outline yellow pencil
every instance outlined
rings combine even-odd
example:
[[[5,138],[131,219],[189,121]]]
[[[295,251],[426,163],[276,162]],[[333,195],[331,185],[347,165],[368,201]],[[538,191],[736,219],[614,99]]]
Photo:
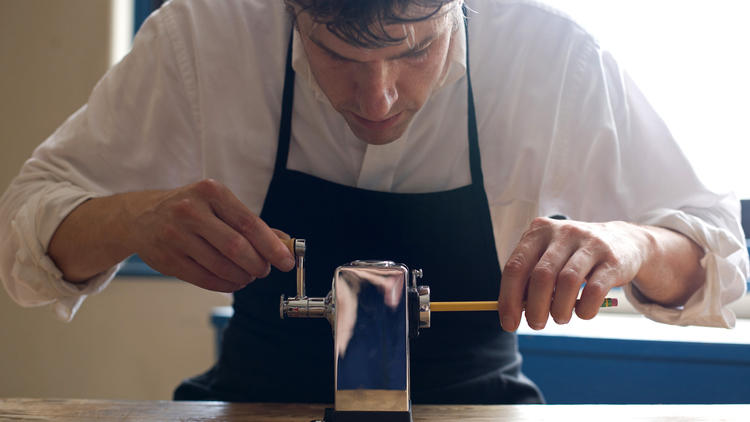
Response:
[[[443,312],[466,311],[497,311],[498,306],[497,301],[452,301],[450,302],[431,302],[430,306],[431,312]],[[614,298],[605,298],[605,299],[601,306],[602,308],[607,307],[616,307],[618,304],[618,299]]]

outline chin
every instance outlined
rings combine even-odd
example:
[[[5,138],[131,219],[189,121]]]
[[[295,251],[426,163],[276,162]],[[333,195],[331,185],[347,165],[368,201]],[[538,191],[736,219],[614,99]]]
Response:
[[[366,143],[370,145],[377,145],[375,146],[385,145],[393,142],[400,138],[400,136],[390,137],[378,137],[370,135],[371,136],[362,136],[355,133],[359,139]]]

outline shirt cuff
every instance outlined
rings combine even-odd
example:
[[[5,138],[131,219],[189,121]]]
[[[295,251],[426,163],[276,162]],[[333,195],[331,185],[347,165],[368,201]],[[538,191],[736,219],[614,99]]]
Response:
[[[640,223],[667,228],[683,234],[694,241],[704,249],[704,256],[700,262],[706,273],[705,283],[689,298],[684,306],[677,308],[668,308],[649,301],[641,292],[630,283],[623,288],[626,296],[636,310],[642,313],[648,318],[658,322],[683,326],[692,325],[731,328],[735,325],[736,317],[733,311],[728,309],[728,305],[742,297],[746,291],[746,282],[748,275],[748,260],[745,245],[727,230],[711,226],[696,216],[677,210],[657,210],[640,220]]]
[[[20,209],[11,223],[12,235],[17,249],[11,272],[12,283],[5,283],[9,294],[20,306],[40,306],[52,304],[58,318],[67,321],[71,320],[85,299],[90,295],[98,293],[106,287],[119,269],[119,264],[81,283],[71,283],[64,280],[62,272],[47,254],[47,246],[58,225],[77,206],[96,195],[81,190],[69,184],[65,183],[49,188],[37,195],[33,195]]]

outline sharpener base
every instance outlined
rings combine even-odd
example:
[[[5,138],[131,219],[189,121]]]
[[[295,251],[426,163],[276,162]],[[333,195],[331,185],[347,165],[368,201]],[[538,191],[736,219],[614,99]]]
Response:
[[[411,410],[403,412],[367,411],[337,411],[332,408],[326,408],[324,418],[322,422],[413,422]]]

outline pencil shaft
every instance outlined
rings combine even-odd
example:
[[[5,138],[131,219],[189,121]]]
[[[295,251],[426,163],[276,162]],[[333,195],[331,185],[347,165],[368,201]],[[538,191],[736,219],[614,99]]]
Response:
[[[452,301],[450,302],[431,302],[430,306],[431,312],[473,311],[497,311],[497,301]],[[606,298],[600,307],[614,307],[618,305],[618,302],[616,298]]]

